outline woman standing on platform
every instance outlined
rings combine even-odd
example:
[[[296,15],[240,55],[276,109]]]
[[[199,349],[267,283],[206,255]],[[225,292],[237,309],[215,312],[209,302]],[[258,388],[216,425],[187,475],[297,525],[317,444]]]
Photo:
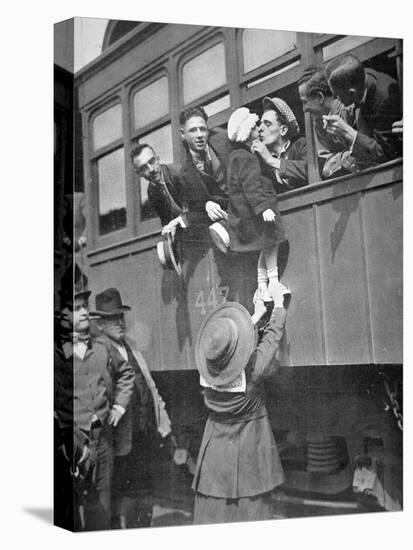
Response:
[[[267,311],[262,299],[256,299],[254,313],[251,317],[242,305],[232,302],[224,303],[205,319],[197,338],[196,349],[196,365],[200,373],[200,382],[204,389],[204,400],[209,412],[200,449],[192,487],[195,491],[194,523],[199,524],[272,519],[270,492],[284,481],[284,476],[265,404],[265,379],[275,373],[278,366],[277,357],[284,330],[286,311],[283,306],[285,289],[280,283],[271,286],[274,307],[270,319],[265,325],[257,346],[257,324]]]

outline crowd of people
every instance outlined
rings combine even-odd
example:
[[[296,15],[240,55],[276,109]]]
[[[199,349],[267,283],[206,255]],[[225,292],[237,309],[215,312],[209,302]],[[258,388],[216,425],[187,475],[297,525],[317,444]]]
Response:
[[[186,155],[183,165],[164,165],[153,147],[141,142],[131,150],[131,160],[136,173],[148,181],[148,198],[161,220],[163,234],[174,237],[178,227],[186,228],[204,218],[213,241],[223,253],[259,251],[257,270],[257,290],[251,298],[255,309],[252,317],[241,304],[226,302],[207,316],[197,337],[195,363],[209,414],[192,483],[195,494],[194,523],[210,523],[271,518],[271,491],[283,481],[283,473],[265,405],[265,379],[276,371],[278,352],[286,318],[285,297],[291,291],[278,280],[277,249],[285,237],[276,194],[308,184],[306,138],[301,135],[296,116],[283,98],[263,98],[261,119],[244,106],[233,111],[226,128],[208,129],[208,117],[202,106],[185,109],[180,116],[181,135]],[[56,493],[55,522],[64,527],[87,530],[126,527],[121,507],[126,499],[151,490],[150,464],[155,441],[170,436],[172,427],[166,408],[143,357],[126,338],[125,312],[130,310],[116,288],[102,289],[95,297],[96,310],[89,312],[87,282],[75,264],[62,281],[56,329],[55,360]],[[298,83],[304,112],[311,114],[320,169],[324,178],[351,172],[395,158],[400,154],[401,110],[398,84],[387,74],[365,68],[356,57],[348,55],[333,61],[325,67],[308,66]],[[98,334],[91,336],[90,319],[95,318]],[[146,524],[150,524],[150,504]]]

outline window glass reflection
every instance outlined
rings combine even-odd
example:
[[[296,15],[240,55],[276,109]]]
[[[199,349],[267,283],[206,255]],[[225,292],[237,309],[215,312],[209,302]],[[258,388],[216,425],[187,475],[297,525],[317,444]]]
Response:
[[[105,234],[126,227],[127,220],[126,213],[126,191],[125,180],[124,149],[120,148],[115,151],[102,157],[97,161],[98,183],[99,232],[101,234]]]

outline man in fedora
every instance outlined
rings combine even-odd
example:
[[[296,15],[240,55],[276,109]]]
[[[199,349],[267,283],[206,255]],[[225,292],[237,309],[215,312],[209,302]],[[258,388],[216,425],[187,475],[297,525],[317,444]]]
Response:
[[[252,318],[244,307],[234,302],[228,302],[221,305],[204,320],[197,337],[195,359],[200,375],[200,382],[204,389],[204,400],[209,412],[200,449],[192,488],[195,492],[194,523],[200,524],[267,519],[272,517],[270,492],[284,481],[282,467],[265,405],[265,379],[276,372],[278,355],[287,312],[283,307],[285,288],[279,283],[271,288],[274,307],[268,322],[264,324],[263,333],[257,346],[257,327],[266,313],[266,307],[261,299],[256,300]]]
[[[134,389],[129,408],[119,424],[115,452],[114,491],[119,526],[123,528],[130,527],[146,526],[150,524],[152,505],[151,499],[152,487],[151,460],[155,444],[158,440],[157,433],[164,439],[171,431],[171,424],[165,406],[142,354],[134,350],[126,337],[125,313],[131,309],[128,305],[123,304],[119,291],[115,288],[109,288],[96,295],[96,311],[93,313],[99,316],[97,324],[101,332],[98,341],[110,346],[114,352],[132,365],[135,375]],[[139,506],[133,518],[128,517],[126,509]]]
[[[291,189],[303,186],[308,183],[307,168],[307,153],[305,137],[300,137],[300,129],[294,113],[285,101],[278,97],[273,98],[265,97],[263,101],[263,113],[259,127],[260,140],[256,140],[251,147],[251,151],[257,153],[262,159],[274,183],[277,193],[281,193]]]
[[[106,345],[90,339],[88,301],[91,292],[86,289],[87,280],[76,265],[68,270],[62,278],[54,358],[54,370],[55,378],[54,395],[56,436],[55,441],[56,454],[55,471],[55,524],[73,530],[98,530],[111,528],[111,485],[113,464],[112,431],[127,408],[133,389],[134,373],[130,364],[122,358],[114,357]],[[79,490],[73,496],[75,485]]]

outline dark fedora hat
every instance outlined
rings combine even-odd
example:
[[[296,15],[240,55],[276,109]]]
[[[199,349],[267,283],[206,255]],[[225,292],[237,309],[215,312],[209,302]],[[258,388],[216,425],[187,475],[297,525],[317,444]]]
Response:
[[[182,276],[182,269],[179,258],[178,252],[170,234],[169,233],[163,236],[163,240],[157,243],[157,255],[159,260],[161,264],[164,269],[175,270],[178,276]]]
[[[93,315],[106,316],[119,315],[131,309],[129,306],[122,304],[121,296],[117,288],[109,288],[96,295],[96,310],[90,313]]]
[[[230,383],[240,374],[247,364],[255,345],[255,331],[249,312],[241,305],[234,302],[225,302],[213,311],[203,322],[197,336],[195,351],[195,358],[196,366],[202,377],[210,384],[214,386],[224,386]]]
[[[61,302],[61,308],[66,304],[73,304],[75,298],[82,296],[86,299],[88,299],[92,291],[87,290],[88,280],[86,276],[82,273],[77,264],[72,264],[64,273],[61,279],[61,287],[59,291]]]

